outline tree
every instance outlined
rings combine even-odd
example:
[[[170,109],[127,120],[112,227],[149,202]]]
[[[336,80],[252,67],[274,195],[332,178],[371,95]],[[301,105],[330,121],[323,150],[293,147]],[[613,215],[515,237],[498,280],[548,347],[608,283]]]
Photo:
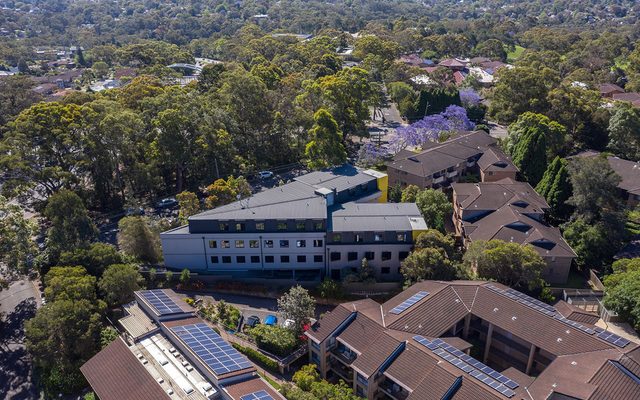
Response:
[[[223,179],[218,179],[204,190],[208,196],[205,200],[206,207],[213,208],[227,204],[237,200],[239,196],[240,199],[245,198],[251,195],[251,187],[243,176],[236,178],[229,176],[226,181]]]
[[[312,383],[319,381],[320,377],[318,372],[316,366],[312,364],[308,364],[300,368],[293,376],[293,381],[301,390],[306,391],[310,391]]]
[[[604,124],[600,121],[599,113],[602,101],[599,92],[578,87],[571,85],[564,84],[550,91],[548,95],[548,100],[550,107],[549,116],[566,127],[569,134],[577,146],[590,148],[601,149],[606,145],[606,130],[608,123]]]
[[[558,221],[566,220],[571,212],[571,208],[566,202],[570,198],[572,191],[567,165],[568,161],[557,156],[547,168],[541,180],[535,188],[536,192],[545,198],[550,207],[551,216]]]
[[[148,218],[139,216],[129,216],[120,220],[118,226],[120,231],[118,234],[118,245],[123,252],[143,262],[156,263],[162,259],[159,234],[151,225]]]
[[[100,348],[103,349],[118,338],[118,331],[116,330],[112,327],[110,326],[106,326],[108,327],[103,328],[100,333]]]
[[[18,274],[23,274],[27,273],[36,254],[37,250],[33,237],[36,235],[37,227],[33,220],[25,218],[25,212],[21,206],[17,204],[11,203],[4,197],[0,195],[0,266],[3,265],[7,268],[0,268],[0,274],[7,278],[12,278]]]
[[[425,189],[416,195],[416,204],[422,215],[423,216],[428,227],[444,232],[445,218],[454,210],[451,203],[443,192],[433,189]]]
[[[383,163],[388,154],[386,149],[372,142],[368,142],[361,146],[358,152],[358,158],[356,164],[361,167],[365,168],[369,168],[374,167]]]
[[[73,192],[68,190],[62,190],[50,196],[43,214],[50,224],[47,234],[46,242],[49,255],[49,262],[55,263],[62,252],[69,251],[86,246],[97,237],[98,230],[89,216],[86,208],[81,198]]]
[[[632,160],[640,160],[640,111],[626,103],[622,103],[615,106],[613,113],[609,122],[609,141],[608,148],[618,156],[625,159]]]
[[[373,268],[369,264],[368,260],[364,257],[361,261],[361,266],[358,272],[358,277],[360,282],[369,283],[375,283],[375,272]]]
[[[310,296],[308,291],[300,285],[293,287],[286,293],[278,299],[278,309],[285,319],[293,319],[296,332],[301,332],[304,325],[307,324],[314,315],[315,309],[315,300]]]
[[[309,132],[310,140],[306,146],[305,151],[306,162],[308,167],[312,169],[321,169],[331,166],[343,164],[347,158],[347,154],[344,146],[342,142],[342,133],[339,129],[335,120],[329,112],[324,109],[320,109],[314,115],[314,126]]]
[[[612,264],[612,273],[606,276],[605,277],[603,282],[605,285],[605,287],[608,291],[621,283],[625,280],[629,278],[629,274],[640,270],[640,258],[634,258],[632,259],[620,259],[616,261]]]
[[[399,201],[404,202],[415,203],[418,195],[420,191],[419,187],[415,185],[409,185],[402,190],[401,200]]]
[[[521,290],[532,290],[542,287],[543,283],[541,275],[546,266],[545,262],[532,246],[496,240],[488,241],[475,241],[471,243],[463,258],[465,265],[476,272],[477,276],[481,279],[494,280],[508,286]]]
[[[489,58],[495,60],[499,60],[505,62],[507,58],[507,53],[505,50],[504,44],[499,40],[495,39],[489,39],[480,43],[475,47],[474,52],[477,56],[481,56]]]
[[[603,212],[614,211],[620,209],[620,200],[617,195],[617,186],[621,179],[610,166],[605,155],[600,155],[593,157],[577,157],[572,159],[568,166],[569,176],[573,192],[572,196],[569,198],[568,203],[575,207],[575,215],[584,217],[589,221],[600,218]]]
[[[97,242],[91,244],[87,247],[77,248],[71,251],[63,252],[58,261],[59,265],[66,265],[81,266],[85,268],[89,274],[99,278],[107,266],[114,264],[120,264],[125,263],[125,257],[117,250],[115,246],[105,243]]]
[[[190,272],[188,268],[187,270],[186,268],[182,270],[180,276],[180,282],[182,285],[186,285],[190,282],[191,278]]]
[[[0,126],[4,126],[15,116],[35,103],[41,100],[41,96],[32,90],[35,85],[31,77],[19,75],[13,76],[5,76],[0,81]]]
[[[93,301],[97,299],[95,291],[96,278],[87,274],[87,271],[82,267],[73,266],[75,267],[54,267],[50,269],[44,277],[45,289],[45,296],[49,302],[53,302],[57,300],[72,300],[85,299]]]
[[[616,284],[611,287],[611,280],[608,287],[605,283],[607,289],[603,304],[609,309],[615,312],[624,320],[628,322],[633,326],[635,330],[640,331],[640,269],[635,269],[621,274],[622,276],[616,277]]]
[[[331,279],[327,277],[318,285],[318,291],[321,298],[326,299],[339,299],[343,296],[342,288],[340,282]]]
[[[438,142],[446,135],[455,131],[465,131],[473,129],[475,126],[467,117],[465,109],[456,105],[450,105],[442,113],[427,116],[420,120],[408,126],[398,127],[394,136],[390,139],[390,144],[395,153],[409,146],[416,147],[422,146],[429,142]]]
[[[97,61],[99,62],[95,62],[92,66],[92,69],[96,77],[101,79],[105,77],[108,74],[109,70],[108,64],[102,61]]]
[[[601,215],[601,220],[591,220],[584,216],[578,215],[562,227],[564,236],[570,246],[571,246],[578,256],[576,260],[577,265],[582,268],[592,268],[603,272],[613,257],[621,247],[625,237],[624,220],[620,214],[614,213],[605,213]]]
[[[185,191],[176,195],[180,207],[179,216],[180,223],[185,224],[187,223],[189,217],[198,213],[200,209],[200,205],[199,200],[196,194],[192,192]]]
[[[447,257],[442,249],[434,248],[415,249],[401,264],[401,272],[407,285],[423,280],[450,280],[455,279],[457,274],[455,265]]]
[[[547,147],[545,133],[540,130],[531,129],[524,133],[513,150],[512,155],[512,159],[514,164],[529,183],[534,187],[542,178],[547,166],[547,157],[546,153]]]
[[[452,259],[458,258],[458,252],[456,251],[454,238],[450,235],[446,235],[435,229],[428,229],[418,235],[414,246],[418,249],[433,248],[442,250],[447,258]]]
[[[138,270],[138,266],[133,264],[116,264],[108,266],[97,285],[103,294],[105,300],[112,308],[132,301],[134,297],[133,293],[141,288],[140,284],[142,283],[143,279]]]
[[[505,142],[506,152],[513,155],[515,150],[521,143],[525,137],[529,137],[534,132],[540,132],[544,135],[546,146],[546,158],[549,163],[557,156],[564,154],[566,150],[567,135],[566,128],[557,122],[550,119],[544,115],[530,112],[526,112],[520,115],[516,121],[510,125],[508,129],[509,133]]]

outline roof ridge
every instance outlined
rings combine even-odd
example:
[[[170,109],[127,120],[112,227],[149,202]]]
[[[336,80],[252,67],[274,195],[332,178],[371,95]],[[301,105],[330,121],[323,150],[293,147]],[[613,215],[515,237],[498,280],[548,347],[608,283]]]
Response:
[[[451,288],[454,292],[458,298],[469,312],[471,312],[471,310],[466,304],[462,298],[460,296],[453,285],[450,285]],[[475,295],[474,298],[475,300]]]

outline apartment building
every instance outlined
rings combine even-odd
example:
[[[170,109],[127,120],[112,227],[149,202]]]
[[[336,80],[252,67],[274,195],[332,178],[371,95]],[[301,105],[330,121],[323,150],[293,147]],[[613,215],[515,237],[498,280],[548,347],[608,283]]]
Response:
[[[246,400],[251,399],[274,400],[284,400],[283,396],[258,375],[255,366],[221,337],[209,324],[195,316],[195,311],[171,290],[156,289],[135,292],[135,301],[125,306],[126,316],[118,321],[124,333],[79,368],[100,400],[150,400],[171,399],[194,400]]]
[[[559,229],[546,223],[543,214],[550,208],[545,200],[526,182],[519,182],[508,178],[496,182],[484,183],[456,183],[452,184],[454,209],[453,218],[456,236],[461,239],[465,246],[475,240],[487,240],[497,239],[509,242],[531,245],[547,263],[547,267],[543,272],[543,278],[550,283],[566,283],[572,262],[576,255],[563,238]]]
[[[248,198],[192,216],[187,225],[162,233],[161,238],[165,264],[174,269],[186,268],[199,273],[223,276],[235,279],[274,279],[292,281],[317,281],[325,276],[340,279],[357,268],[365,257],[382,280],[395,280],[399,278],[400,263],[409,253],[418,234],[428,228],[415,204],[387,203],[388,175],[372,170],[361,170],[349,165],[333,169],[314,172],[301,176],[282,186],[260,192]]]
[[[316,365],[322,376],[333,381],[342,380],[349,384],[357,395],[370,399],[415,400],[448,399],[460,400],[553,399],[629,400],[640,398],[640,346],[601,327],[597,315],[587,318],[584,311],[577,313],[565,302],[551,306],[499,284],[481,281],[424,281],[413,286],[381,305],[370,299],[341,304],[321,318],[308,332],[310,361]],[[580,322],[573,320],[575,316],[580,316]]]
[[[387,171],[390,185],[405,187],[409,185],[415,185],[421,188],[447,188],[453,183],[468,175],[479,175],[483,181],[491,181],[506,178],[516,179],[517,169],[496,145],[497,141],[482,130],[473,132],[464,132],[442,143],[430,142],[424,145],[422,151],[416,152],[405,150],[401,151],[387,165]]]

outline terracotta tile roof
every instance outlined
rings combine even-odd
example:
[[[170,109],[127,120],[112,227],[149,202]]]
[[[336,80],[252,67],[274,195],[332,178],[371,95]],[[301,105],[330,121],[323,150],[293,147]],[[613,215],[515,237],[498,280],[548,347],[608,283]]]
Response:
[[[80,369],[94,391],[101,400],[150,400],[171,399],[130,350],[122,339],[118,338],[84,364]]]
[[[225,391],[235,400],[239,400],[242,396],[259,391],[263,390],[270,394],[275,399],[284,399],[284,397],[259,377],[257,375],[251,379],[232,383],[234,384],[225,385],[221,388]]]
[[[405,349],[394,361],[383,374],[410,390],[417,389],[424,377],[433,369],[438,365],[438,360],[424,353],[409,341]]]
[[[607,84],[603,84],[599,85],[598,89],[602,95],[613,93],[624,93],[624,89],[617,85],[608,83]]]
[[[529,183],[516,181],[509,179],[497,182],[477,183],[453,183],[452,188],[456,196],[456,199],[463,211],[475,212],[479,210],[490,210],[494,211],[508,204],[518,204],[518,209],[527,214],[543,214],[549,207],[545,199],[536,192]]]
[[[467,285],[461,284],[457,284],[451,286],[458,296],[463,302],[468,309],[470,310],[472,306],[476,296],[478,289],[478,285],[476,284]]]
[[[387,327],[391,326],[392,324],[403,316],[402,314],[391,314],[389,311],[396,307],[415,294],[421,291],[425,291],[430,294],[418,302],[405,311],[406,313],[414,309],[428,298],[433,296],[439,291],[445,289],[447,284],[436,281],[423,281],[415,284],[405,290],[399,294],[390,299],[382,305],[384,316],[384,320]]]
[[[612,98],[615,100],[619,101],[634,102],[640,100],[640,93],[630,92],[632,93],[625,93],[613,94]]]
[[[336,338],[346,344],[360,354],[364,353],[368,347],[372,344],[372,339],[377,337],[383,333],[384,328],[376,322],[362,314],[358,313],[356,317]]]
[[[369,337],[369,341],[370,345],[356,359],[351,365],[355,369],[367,377],[371,376],[375,372],[379,369],[382,364],[396,351],[401,344],[401,342],[383,332],[376,337]]]
[[[352,313],[353,311],[348,309],[342,304],[336,307],[333,311],[327,313],[312,326],[311,329],[306,332],[306,335],[320,343],[330,336]]]
[[[617,361],[613,360],[607,360],[602,366],[590,382],[598,387],[589,399],[594,400],[640,399],[640,385],[637,381],[638,377],[632,377],[625,371],[626,367]]]
[[[477,162],[479,168],[483,171],[505,171],[518,172],[517,168],[511,161],[508,156],[498,149],[494,147],[489,147],[484,153]]]
[[[600,318],[597,314],[591,313],[574,306],[562,300],[553,305],[559,313],[564,317],[571,320],[582,323],[593,325],[597,323]]]

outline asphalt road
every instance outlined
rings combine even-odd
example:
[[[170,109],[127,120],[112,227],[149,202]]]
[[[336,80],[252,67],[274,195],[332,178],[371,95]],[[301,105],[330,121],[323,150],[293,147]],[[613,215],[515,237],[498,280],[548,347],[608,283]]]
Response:
[[[13,283],[8,289],[0,291],[0,397],[7,400],[36,399],[40,398],[39,393],[32,381],[32,367],[30,358],[24,346],[24,321],[31,318],[35,315],[38,293],[33,284],[27,280],[22,280]]]

